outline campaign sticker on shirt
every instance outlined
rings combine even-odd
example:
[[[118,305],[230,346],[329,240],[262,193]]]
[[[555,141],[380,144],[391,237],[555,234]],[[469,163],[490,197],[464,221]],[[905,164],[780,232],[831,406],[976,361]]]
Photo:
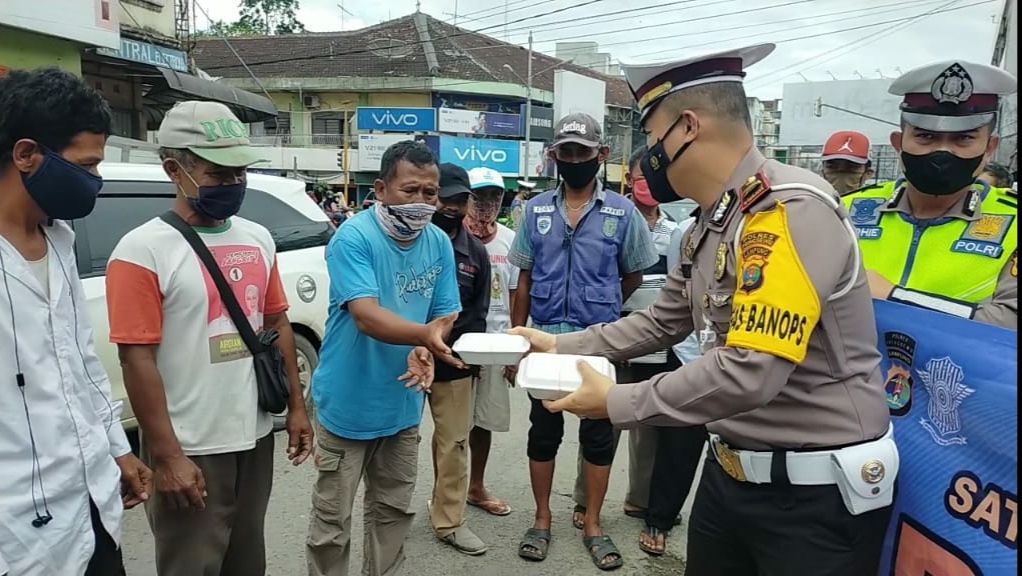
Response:
[[[738,289],[734,295],[730,326],[727,338],[727,346],[750,349],[770,354],[798,364],[805,359],[810,338],[820,317],[821,307],[817,292],[806,272],[791,239],[785,205],[779,202],[776,208],[748,216],[736,255],[739,278]]]
[[[259,247],[244,245],[209,246],[211,252],[221,271],[227,279],[253,330],[258,333],[262,329],[265,306],[265,294],[269,281],[268,267]],[[236,360],[250,356],[250,352],[242,339],[207,270],[202,266],[208,298],[208,312],[207,323],[211,364],[216,364]]]

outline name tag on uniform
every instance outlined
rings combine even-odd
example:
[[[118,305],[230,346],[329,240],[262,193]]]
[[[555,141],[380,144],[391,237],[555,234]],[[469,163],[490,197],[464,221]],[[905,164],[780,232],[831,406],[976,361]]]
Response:
[[[1004,251],[1002,243],[1014,219],[1013,215],[983,215],[977,220],[970,223],[961,236],[952,246],[951,250],[955,252],[979,255],[997,259],[1001,257]]]
[[[882,237],[883,230],[881,227],[875,226],[869,227],[856,227],[859,240],[876,240]]]
[[[538,214],[551,214],[555,212],[556,208],[552,205],[543,205],[539,206],[533,206],[533,213]]]
[[[608,215],[612,216],[623,217],[625,214],[625,210],[608,206],[604,206],[600,208],[599,213]]]

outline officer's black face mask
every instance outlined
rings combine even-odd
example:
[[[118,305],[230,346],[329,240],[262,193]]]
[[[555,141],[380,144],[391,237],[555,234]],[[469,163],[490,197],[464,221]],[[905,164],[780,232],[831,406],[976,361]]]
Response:
[[[912,186],[921,193],[938,196],[954,194],[972,185],[984,158],[984,154],[970,158],[961,158],[947,151],[941,150],[921,155],[914,155],[902,150],[901,157],[905,177]]]
[[[671,125],[665,133],[646,153],[640,161],[640,168],[649,186],[651,194],[658,203],[667,203],[677,201],[681,196],[673,189],[668,176],[668,169],[670,165],[678,160],[694,141],[687,142],[672,156],[668,156],[664,147],[664,142],[670,134],[678,125],[683,117],[679,117]]]

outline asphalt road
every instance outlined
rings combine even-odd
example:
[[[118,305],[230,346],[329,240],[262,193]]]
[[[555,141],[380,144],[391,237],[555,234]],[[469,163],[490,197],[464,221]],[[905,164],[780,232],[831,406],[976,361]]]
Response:
[[[560,576],[601,573],[593,565],[581,541],[581,533],[571,526],[572,499],[577,443],[577,419],[569,415],[555,480],[553,541],[547,561],[532,564],[517,557],[519,538],[531,524],[534,508],[529,480],[526,453],[526,433],[528,425],[528,399],[522,391],[512,390],[513,431],[495,435],[487,474],[488,486],[493,494],[509,502],[514,511],[509,517],[497,518],[472,508],[468,508],[468,524],[489,546],[488,554],[478,557],[468,557],[439,542],[430,527],[425,505],[431,489],[431,463],[428,449],[431,426],[429,415],[424,418],[415,504],[418,513],[406,547],[408,558],[402,573],[417,576],[447,576],[453,574],[470,574],[474,576]],[[269,507],[266,529],[268,576],[305,576],[304,545],[308,522],[311,489],[315,473],[310,461],[297,469],[289,465],[283,455],[286,439],[278,442],[273,495]],[[625,556],[625,565],[614,573],[623,576],[680,576],[684,571],[684,523],[668,542],[667,555],[654,560],[639,550],[636,543],[642,522],[622,515],[621,511],[627,483],[627,441],[622,441],[615,463],[603,516],[604,531],[613,538]],[[127,513],[123,538],[124,557],[128,576],[154,576],[152,538],[143,512],[139,509]],[[360,574],[362,540],[359,535],[353,539],[352,574]],[[359,494],[352,526],[361,527],[361,498]],[[684,512],[691,507],[691,496]]]

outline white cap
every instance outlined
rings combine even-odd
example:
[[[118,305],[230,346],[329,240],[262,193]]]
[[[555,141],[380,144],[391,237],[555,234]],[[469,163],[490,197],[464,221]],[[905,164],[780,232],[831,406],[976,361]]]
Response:
[[[505,190],[504,180],[500,173],[491,168],[485,167],[477,167],[468,171],[470,186],[472,190],[489,187],[496,187]]]
[[[976,129],[993,122],[999,109],[1001,96],[1012,94],[1017,91],[1017,79],[1009,73],[994,66],[963,61],[944,61],[913,69],[894,80],[889,89],[889,93],[904,97],[901,106],[902,118],[906,123],[921,129],[936,132],[964,132]]]
[[[665,96],[682,89],[699,85],[720,82],[742,82],[745,75],[744,70],[772,53],[776,46],[770,43],[753,46],[667,62],[652,64],[638,64],[632,65],[622,64],[621,68],[637,102],[640,113],[640,119],[644,119]]]
[[[515,183],[520,187],[529,189],[533,189],[537,186],[535,182],[526,181],[522,180],[519,180]]]
[[[247,127],[241,123],[226,105],[214,102],[198,101],[183,101],[176,104],[166,113],[158,131],[158,142],[161,147],[176,149],[187,149],[197,156],[216,165],[230,167],[245,167],[267,160],[250,144]]]

